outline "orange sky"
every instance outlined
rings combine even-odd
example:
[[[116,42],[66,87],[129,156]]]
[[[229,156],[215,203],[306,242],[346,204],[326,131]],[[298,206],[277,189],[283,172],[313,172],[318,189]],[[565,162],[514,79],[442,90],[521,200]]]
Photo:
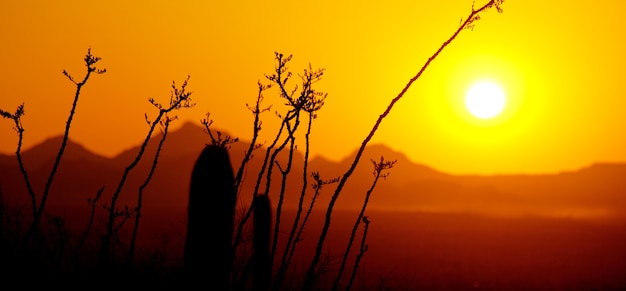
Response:
[[[109,72],[93,77],[82,92],[70,137],[94,151],[111,156],[141,141],[147,130],[143,115],[156,113],[146,99],[150,98],[167,103],[171,81],[182,82],[188,74],[197,106],[178,113],[181,119],[197,122],[210,110],[216,125],[246,140],[250,137],[252,116],[244,105],[255,101],[257,81],[274,69],[273,51],[295,55],[290,67],[297,74],[309,63],[327,70],[318,88],[330,94],[312,130],[312,152],[338,160],[358,147],[380,113],[468,13],[473,1],[400,1],[369,3],[353,1],[316,1],[303,4],[291,1],[107,1],[4,1],[0,6],[0,108],[13,112],[22,101],[26,106],[24,146],[29,147],[50,136],[62,134],[75,88],[61,73],[64,68],[77,78],[84,76],[83,56],[90,46],[94,54],[104,59],[98,64]],[[580,4],[567,1],[507,0],[502,15],[493,10],[483,15],[473,31],[465,31],[444,51],[393,110],[371,142],[383,142],[417,162],[451,173],[542,173],[576,169],[597,162],[626,162],[626,139],[623,134],[626,123],[623,70],[626,66],[625,46],[622,34],[626,27],[622,1],[603,1],[602,5]],[[504,86],[510,105],[499,119],[480,123],[466,113],[461,98],[471,83],[488,78]],[[14,153],[17,138],[8,119],[0,122],[0,153]],[[268,105],[277,99],[272,90],[265,97]],[[267,131],[274,116],[266,113]]]

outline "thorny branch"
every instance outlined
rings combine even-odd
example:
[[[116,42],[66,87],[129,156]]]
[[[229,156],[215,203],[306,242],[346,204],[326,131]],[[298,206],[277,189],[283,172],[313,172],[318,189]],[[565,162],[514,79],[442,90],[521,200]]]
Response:
[[[396,97],[392,99],[387,107],[379,117],[362,143],[349,169],[345,172],[333,194],[329,203],[320,237],[319,237],[315,252],[306,275],[305,274],[304,290],[308,291],[313,289],[314,285],[316,270],[321,257],[325,241],[331,222],[332,211],[337,200],[347,181],[354,171],[362,155],[365,148],[376,132],[378,128],[384,119],[391,111],[395,105],[406,93],[413,83],[417,80],[436,57],[458,36],[461,31],[466,29],[475,22],[480,13],[494,7],[500,12],[502,11],[500,7],[504,0],[492,0],[487,3],[478,9],[472,7],[471,11],[466,19],[449,38],[445,41],[425,63],[413,78],[412,77]]]

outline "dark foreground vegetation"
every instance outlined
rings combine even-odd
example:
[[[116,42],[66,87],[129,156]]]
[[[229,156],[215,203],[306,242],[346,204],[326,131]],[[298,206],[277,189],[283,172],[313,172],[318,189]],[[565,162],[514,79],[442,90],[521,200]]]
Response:
[[[355,290],[624,290],[626,286],[626,249],[622,246],[626,240],[626,221],[533,217],[502,218],[471,214],[369,211],[369,215],[373,220],[368,235],[369,249],[355,280]],[[2,249],[3,289],[8,286],[47,286],[74,287],[84,289],[115,288],[123,290],[138,287],[159,290],[177,290],[183,286],[184,212],[163,212],[158,216],[146,216],[142,246],[137,253],[136,265],[132,272],[121,268],[115,273],[108,273],[109,279],[95,271],[96,267],[88,261],[77,261],[75,266],[68,262],[51,270],[53,262],[16,253],[19,247],[4,240]],[[331,284],[332,272],[339,267],[341,253],[357,212],[335,211],[334,226],[329,235],[327,262],[328,273],[325,284]],[[303,241],[301,255],[294,264],[294,269],[303,271],[307,256],[312,253],[314,246],[310,239],[315,233],[309,232]],[[322,222],[320,213],[315,213],[308,229],[320,230]],[[291,219],[296,211],[285,211],[285,219]],[[98,254],[95,243],[89,251]],[[296,281],[300,278],[292,278],[287,281]]]
[[[624,241],[623,222],[619,220],[608,222],[537,218],[490,218],[472,215],[395,212],[375,213],[368,209],[369,200],[397,162],[381,156],[371,158],[371,175],[352,212],[342,212],[336,207],[363,156],[366,147],[387,115],[432,62],[463,30],[471,29],[482,13],[492,8],[501,11],[502,1],[491,0],[481,7],[473,7],[454,32],[425,63],[377,118],[345,170],[337,176],[327,176],[309,167],[309,139],[313,124],[328,95],[315,89],[325,71],[310,66],[297,75],[289,70],[290,55],[275,53],[275,69],[258,83],[258,94],[249,109],[253,116],[251,141],[242,158],[234,163],[229,154],[237,139],[214,129],[209,113],[201,122],[210,142],[196,153],[197,159],[192,169],[180,169],[188,176],[176,182],[189,185],[185,208],[150,209],[145,202],[167,140],[170,123],[177,121],[176,112],[195,106],[187,78],[179,85],[173,82],[169,102],[148,99],[156,112],[144,116],[149,129],[137,151],[130,153],[124,167],[110,170],[118,174],[114,180],[102,181],[98,189],[82,188],[86,181],[79,179],[62,185],[58,183],[81,90],[92,76],[107,72],[98,66],[101,59],[88,52],[85,57],[86,72],[82,80],[63,72],[76,89],[60,146],[43,181],[36,181],[22,156],[24,104],[11,111],[0,110],[0,115],[12,122],[17,134],[16,162],[19,173],[2,173],[19,179],[2,179],[1,192],[5,183],[24,183],[24,195],[0,192],[0,285],[24,288],[37,286],[76,289],[193,289],[202,288],[224,290],[320,290],[380,289],[385,290],[499,290],[582,289],[617,290],[624,287],[625,253],[618,245]],[[259,140],[262,127],[261,117],[267,113],[276,115],[280,121],[270,140]],[[67,199],[63,190],[71,188],[84,190],[84,204],[58,203]],[[271,92],[279,97],[274,104],[266,105],[263,98]],[[146,151],[152,141],[156,143],[154,151]],[[157,140],[152,137],[158,129],[162,133]],[[252,160],[258,161],[258,167],[250,168]],[[331,190],[321,199],[322,189]],[[90,176],[97,180],[100,173]]]

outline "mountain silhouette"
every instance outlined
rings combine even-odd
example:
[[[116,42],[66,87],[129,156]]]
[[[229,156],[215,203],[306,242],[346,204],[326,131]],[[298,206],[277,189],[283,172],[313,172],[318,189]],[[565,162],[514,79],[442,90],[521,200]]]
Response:
[[[379,279],[379,275],[397,272],[401,279],[408,273],[423,290],[474,290],[477,282],[491,282],[487,289],[510,290],[514,281],[519,290],[553,290],[586,280],[583,290],[591,290],[598,286],[624,286],[624,275],[626,208],[626,164],[597,163],[576,171],[536,175],[451,175],[411,161],[403,154],[383,144],[368,145],[335,205],[327,246],[328,255],[332,256],[343,250],[358,210],[362,207],[364,198],[374,179],[372,161],[391,160],[396,162],[386,178],[379,181],[369,201],[367,215],[372,222],[367,238],[368,251],[366,257],[370,281]],[[149,254],[166,246],[173,262],[179,262],[183,252],[191,171],[202,149],[210,140],[203,127],[189,122],[168,133],[154,176],[145,191],[137,247]],[[90,208],[87,202],[104,186],[103,195],[96,209],[92,243],[96,245],[107,217],[106,209],[125,169],[137,156],[139,144],[111,158],[102,157],[70,139],[50,192],[46,214],[63,217],[70,234],[79,234],[86,229]],[[0,155],[0,203],[8,217],[16,221],[30,211],[30,198],[14,155]],[[41,195],[62,139],[56,136],[22,152],[26,168],[36,195]],[[295,259],[306,263],[315,246],[329,200],[336,188],[336,183],[323,186],[304,233]],[[279,242],[285,242],[303,185],[303,154],[299,151],[294,154],[293,169],[287,182]],[[129,176],[118,200],[118,206],[135,207],[139,186],[146,180],[161,134],[157,132],[151,139],[141,160]],[[310,173],[316,170],[324,181],[341,177],[353,162],[356,150],[342,160],[335,162],[319,155],[308,162],[305,207],[310,204],[313,182]],[[255,151],[246,171],[238,200],[240,208],[248,206],[253,195],[258,172],[267,150],[262,147]],[[238,169],[249,143],[241,138],[229,151],[234,171]],[[274,208],[277,204],[281,178],[280,170],[275,167],[269,196]],[[448,285],[450,281],[465,276],[471,279],[465,289]],[[287,151],[278,155],[277,162],[283,170],[287,163]],[[128,222],[119,232],[120,238],[128,237],[132,223]],[[265,179],[258,191],[265,192]]]
[[[397,161],[386,178],[378,183],[368,207],[381,210],[478,213],[491,215],[518,216],[526,215],[588,217],[621,215],[626,209],[626,164],[595,164],[577,171],[537,175],[450,175],[411,161],[402,153],[382,144],[374,144],[366,147],[360,162],[337,202],[336,208],[350,210],[360,209],[365,194],[374,179],[372,161],[379,161],[381,157]],[[83,205],[104,185],[104,201],[114,190],[124,170],[136,157],[140,145],[131,148],[112,158],[106,158],[90,151],[70,139],[51,190],[50,206]],[[186,208],[188,188],[191,170],[199,153],[210,140],[202,126],[187,121],[179,128],[168,133],[153,179],[145,191],[145,209],[181,211]],[[61,137],[54,137],[21,153],[36,193],[41,193],[61,143]],[[29,198],[14,155],[0,155],[0,186],[7,197],[23,202]],[[145,179],[151,165],[161,134],[157,132],[151,139],[140,162],[129,177],[121,196],[121,202],[134,206],[138,188]],[[355,155],[355,151],[341,161],[335,162],[320,156],[310,159],[308,166],[308,184],[313,183],[309,173],[316,170],[324,180],[339,178],[350,167]],[[290,180],[287,184],[285,207],[290,208],[296,207],[302,187],[303,153],[296,152]],[[262,147],[256,150],[246,172],[243,186],[240,192],[240,201],[244,204],[250,201],[256,180],[266,149]],[[237,170],[250,143],[241,139],[230,147],[233,169]],[[336,185],[325,185],[318,202],[322,206],[329,199]],[[271,196],[278,192],[281,178],[279,169],[274,169]],[[283,167],[287,164],[287,151],[283,151],[276,162]],[[306,193],[312,193],[309,185]],[[278,201],[277,197],[272,197],[272,201]],[[265,184],[263,180],[261,192]]]
[[[52,166],[61,145],[63,138],[62,136],[58,136],[54,137],[51,137],[21,153],[22,158],[26,167],[32,170],[38,170],[44,166]],[[97,154],[87,149],[82,145],[73,141],[68,139],[62,159],[62,161],[82,161],[100,164],[111,164],[111,159]],[[14,155],[0,155],[0,163],[9,165],[17,162]]]

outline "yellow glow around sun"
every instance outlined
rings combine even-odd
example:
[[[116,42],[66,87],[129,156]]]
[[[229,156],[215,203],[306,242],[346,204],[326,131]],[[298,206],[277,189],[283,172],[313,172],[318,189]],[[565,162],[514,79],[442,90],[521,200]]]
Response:
[[[506,98],[501,88],[496,84],[489,82],[479,82],[481,83],[474,84],[468,91],[466,95],[465,102],[466,106],[470,113],[476,117],[483,119],[487,119],[495,117],[502,112],[506,104]]]

